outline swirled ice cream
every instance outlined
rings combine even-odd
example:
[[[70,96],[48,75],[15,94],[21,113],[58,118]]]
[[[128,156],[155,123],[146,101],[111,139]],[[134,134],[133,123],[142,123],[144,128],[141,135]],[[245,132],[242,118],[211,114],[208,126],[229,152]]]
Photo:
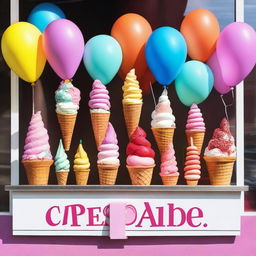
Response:
[[[200,110],[196,104],[192,104],[188,113],[188,117],[186,126],[186,130],[187,132],[194,131],[200,131],[205,132],[205,125],[204,120],[202,116],[202,114]]]
[[[159,98],[158,104],[156,105],[155,109],[152,113],[151,118],[152,116],[151,127],[154,128],[158,128],[175,127],[175,118],[174,116],[170,105],[170,101],[168,97],[168,93],[166,87]]]
[[[207,156],[236,156],[236,148],[234,138],[231,133],[230,130],[230,126],[228,120],[224,117],[220,124],[220,128],[216,128],[214,131],[212,139],[209,142],[208,146],[206,147],[204,155]]]
[[[100,165],[119,165],[120,163],[119,158],[118,160],[119,154],[118,150],[119,150],[117,137],[114,129],[111,123],[109,121],[107,131],[106,130],[106,135],[102,143],[98,148],[99,151],[98,155],[98,159],[97,164]]]
[[[80,91],[78,88],[74,87],[72,83],[69,81],[62,81],[58,89],[55,93],[56,107],[56,111],[58,114],[65,115],[73,115],[77,114],[79,107],[79,103],[81,98],[80,95]]]
[[[70,170],[70,163],[67,157],[67,154],[65,153],[63,145],[62,140],[60,140],[59,144],[55,158],[55,162],[54,163],[56,172],[69,172]]]
[[[130,137],[130,141],[126,149],[126,153],[128,156],[126,162],[128,166],[150,166],[155,164],[154,157],[155,157],[155,153],[153,149],[151,148],[151,144],[146,138],[146,134],[145,132],[142,128],[138,127],[137,128]]]
[[[184,176],[186,180],[192,181],[196,181],[200,179],[200,175],[201,173],[200,168],[201,170],[200,159],[200,155],[196,146],[192,145],[194,146],[188,146],[187,149],[185,165],[184,172]]]
[[[123,92],[123,98],[122,102],[125,103],[133,103],[137,104],[138,103],[142,103],[142,90],[140,89],[139,82],[137,79],[137,77],[135,74],[135,69],[131,69],[129,73],[126,76],[123,87],[122,86]]]
[[[89,159],[86,152],[85,151],[82,145],[82,141],[80,141],[80,143],[78,147],[77,152],[76,151],[74,162],[73,169],[77,171],[81,171],[86,170],[90,168],[90,164]]]
[[[110,99],[108,90],[106,89],[105,85],[102,84],[100,80],[95,80],[93,83],[92,87],[92,91],[90,93],[90,99],[88,104],[90,108],[90,112],[96,112],[94,113],[101,112],[99,113],[105,112],[109,113],[111,105],[109,99]]]
[[[24,153],[22,157],[23,160],[51,160],[52,156],[50,151],[49,138],[48,133],[46,129],[42,120],[41,111],[39,111],[32,115],[32,117],[29,126],[26,138],[25,140]]]
[[[175,154],[174,148],[173,147],[173,143],[170,143],[169,148],[167,151],[162,154],[161,159],[161,169],[160,176],[167,176],[165,175],[172,176],[179,176]]]

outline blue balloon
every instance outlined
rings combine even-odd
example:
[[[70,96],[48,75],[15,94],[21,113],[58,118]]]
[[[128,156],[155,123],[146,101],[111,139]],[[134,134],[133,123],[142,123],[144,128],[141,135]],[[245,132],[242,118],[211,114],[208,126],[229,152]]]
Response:
[[[118,71],[122,62],[122,51],[120,46],[118,42],[112,37],[108,35],[97,35],[89,40],[86,44],[85,47],[83,61],[86,69],[90,75],[94,80],[99,80],[105,85],[109,83],[114,77]]]
[[[171,27],[160,27],[153,32],[149,38],[146,44],[146,57],[147,63],[156,80],[162,85],[167,86],[176,78],[186,59],[187,53],[187,48],[185,40],[182,35],[179,31]]]
[[[214,77],[212,72],[208,65],[196,60],[192,60],[185,63],[182,68],[178,76],[175,81],[175,87],[178,97],[183,104],[190,107],[193,103],[198,104],[204,101],[209,95],[213,87],[214,81]]]
[[[42,32],[44,31],[48,24],[49,24],[53,21],[59,19],[65,19],[65,15],[61,9],[56,5],[51,3],[45,2],[47,3],[42,3],[37,5],[31,12],[29,15],[28,20],[28,22],[34,25]]]

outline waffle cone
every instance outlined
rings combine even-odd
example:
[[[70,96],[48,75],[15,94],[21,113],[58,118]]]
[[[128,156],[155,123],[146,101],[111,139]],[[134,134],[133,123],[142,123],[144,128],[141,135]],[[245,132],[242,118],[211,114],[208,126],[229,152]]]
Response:
[[[206,132],[196,131],[186,131],[187,141],[189,146],[191,142],[190,141],[191,136],[193,139],[193,143],[198,149],[199,154],[201,154],[201,151],[204,139],[205,133]]]
[[[140,118],[141,114],[142,107],[142,103],[123,103],[123,110],[126,126],[128,135],[130,138],[130,136],[139,125]]]
[[[110,115],[110,113],[100,113],[90,112],[92,124],[94,135],[97,147],[100,146],[105,137]]]
[[[160,128],[151,128],[155,139],[157,143],[158,148],[160,152],[160,154],[162,154],[168,150],[170,144],[173,140],[174,130],[175,132],[175,127],[166,128],[162,128],[158,127]]]
[[[89,175],[90,171],[90,169],[86,169],[84,170],[74,170],[75,174],[76,182],[77,185],[87,185]]]
[[[58,173],[56,170],[56,174],[57,180],[58,185],[67,185],[67,181],[69,172],[59,171]]]
[[[127,166],[132,183],[132,185],[150,185],[151,183],[152,178],[153,170],[155,166],[156,165],[150,166],[128,166],[127,164]]]
[[[186,180],[187,185],[193,186],[197,186],[198,184],[198,180]]]
[[[23,160],[22,162],[25,168],[26,173],[29,185],[48,185],[49,174],[50,172],[50,167],[53,163],[53,160]]]
[[[114,185],[116,181],[119,165],[105,165],[101,164],[103,165],[98,165],[98,169],[99,175],[100,185]]]
[[[179,176],[163,175],[165,176],[161,176],[161,177],[163,184],[164,185],[168,185],[170,186],[177,185],[178,180]]]
[[[57,112],[58,122],[59,122],[62,135],[63,138],[64,148],[67,152],[70,148],[73,132],[76,120],[77,115],[66,115],[58,114]]]
[[[232,176],[234,163],[236,159],[236,157],[212,157],[204,156],[204,159],[206,163],[209,175],[211,185],[230,185]]]

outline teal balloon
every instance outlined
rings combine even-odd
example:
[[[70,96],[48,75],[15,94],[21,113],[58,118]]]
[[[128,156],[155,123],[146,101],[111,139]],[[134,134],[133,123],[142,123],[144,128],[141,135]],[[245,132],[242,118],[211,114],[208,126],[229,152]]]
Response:
[[[196,60],[192,60],[185,63],[175,81],[175,87],[178,97],[183,104],[190,107],[193,103],[198,104],[204,101],[209,95],[213,87],[214,81],[214,77],[212,72],[208,65]]]
[[[118,42],[112,37],[108,35],[99,35],[92,38],[86,43],[84,53],[83,61],[86,69],[91,77],[95,80],[99,80],[105,85],[109,83],[114,77],[117,73],[119,69],[122,62],[122,51],[120,46]]]

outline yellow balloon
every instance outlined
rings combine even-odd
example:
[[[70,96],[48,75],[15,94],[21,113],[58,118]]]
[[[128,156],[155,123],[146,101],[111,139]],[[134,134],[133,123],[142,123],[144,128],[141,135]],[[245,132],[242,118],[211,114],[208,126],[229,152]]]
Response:
[[[41,75],[44,69],[46,61],[46,58],[43,51],[42,42],[42,35],[40,31],[33,25],[27,22],[19,22],[9,26],[5,31],[2,37],[1,45],[3,56],[6,62],[11,69],[22,79],[26,81],[31,83],[36,81]]]

